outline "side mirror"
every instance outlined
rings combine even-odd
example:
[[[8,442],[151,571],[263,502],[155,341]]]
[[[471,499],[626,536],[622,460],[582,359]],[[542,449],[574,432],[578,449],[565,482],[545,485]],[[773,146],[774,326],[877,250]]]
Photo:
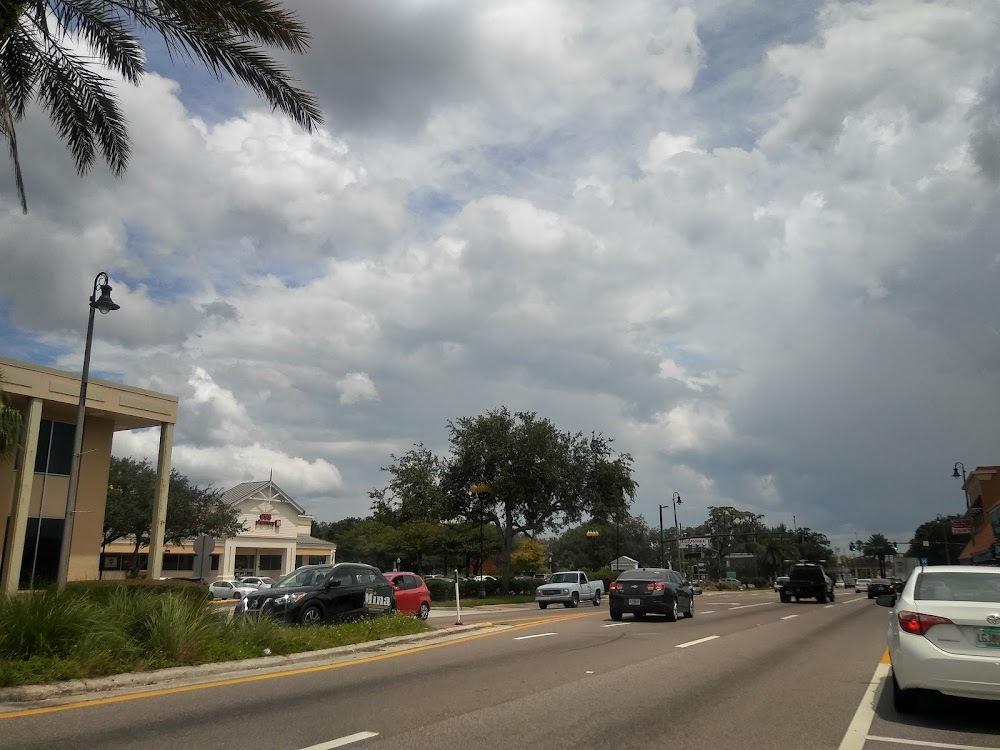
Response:
[[[896,600],[896,596],[892,594],[882,595],[876,597],[876,602],[879,606],[888,607],[894,607]]]
[[[337,579],[331,579],[326,583],[326,588],[333,588],[341,586],[341,580]]]

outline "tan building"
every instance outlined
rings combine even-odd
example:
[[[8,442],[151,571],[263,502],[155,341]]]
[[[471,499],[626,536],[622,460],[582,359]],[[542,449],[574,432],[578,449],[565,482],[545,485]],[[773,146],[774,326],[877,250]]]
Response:
[[[80,375],[0,357],[3,391],[24,416],[21,446],[17,455],[0,462],[0,595],[56,580],[65,516],[80,384]],[[91,378],[88,382],[83,441],[69,563],[68,580],[97,579],[113,436],[116,431],[158,427],[160,439],[152,543],[154,561],[161,559],[174,426],[176,422],[178,401],[174,396]],[[149,575],[160,576],[158,562]]]
[[[969,506],[968,514],[972,523],[972,536],[960,556],[961,563],[1000,565],[1000,466],[984,466],[975,468],[969,475],[963,488],[966,494]]]
[[[229,579],[253,576],[277,578],[303,565],[335,562],[336,545],[311,536],[312,516],[274,483],[270,480],[239,484],[223,493],[222,500],[236,507],[245,530],[234,537],[216,542],[212,555],[210,579]],[[195,561],[194,540],[186,540],[182,545],[166,545],[162,560],[162,577],[193,577]],[[121,540],[107,546],[102,559],[102,578],[118,578],[127,576],[133,560],[135,541]],[[141,546],[139,564],[141,572],[147,568],[148,550]]]

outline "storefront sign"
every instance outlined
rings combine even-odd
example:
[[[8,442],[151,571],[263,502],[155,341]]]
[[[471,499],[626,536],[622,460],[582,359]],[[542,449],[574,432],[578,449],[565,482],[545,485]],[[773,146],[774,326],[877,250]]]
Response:
[[[971,533],[971,519],[963,518],[959,519],[951,519],[951,526],[952,534],[959,535],[966,535]]]
[[[281,523],[281,519],[273,519],[271,513],[261,513],[254,526],[260,527],[264,526],[267,527],[280,528]]]

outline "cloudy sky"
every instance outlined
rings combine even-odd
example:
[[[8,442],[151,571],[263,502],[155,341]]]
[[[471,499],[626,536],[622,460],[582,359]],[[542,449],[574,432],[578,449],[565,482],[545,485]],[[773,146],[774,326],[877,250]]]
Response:
[[[384,482],[380,467],[418,441],[444,452],[447,421],[503,405],[548,416],[563,430],[601,431],[634,456],[640,490],[634,510],[655,524],[658,504],[681,492],[681,523],[701,523],[708,505],[730,504],[823,531],[840,544],[878,531],[903,540],[923,520],[965,507],[951,465],[1000,464],[1000,245],[1000,84],[996,0],[754,3],[744,0],[585,2],[581,0],[385,0],[288,0],[313,32],[311,52],[287,64],[321,100],[327,127],[309,137],[240,88],[171,61],[154,45],[142,88],[120,87],[134,140],[134,158],[122,180],[99,168],[82,180],[45,119],[33,113],[19,130],[31,211],[20,215],[9,168],[0,169],[0,351],[11,357],[79,371],[92,279],[106,269],[122,310],[97,320],[93,374],[180,396],[174,465],[199,483],[218,485],[273,478],[321,520],[368,513],[367,490]],[[116,455],[154,456],[156,431],[119,434]]]

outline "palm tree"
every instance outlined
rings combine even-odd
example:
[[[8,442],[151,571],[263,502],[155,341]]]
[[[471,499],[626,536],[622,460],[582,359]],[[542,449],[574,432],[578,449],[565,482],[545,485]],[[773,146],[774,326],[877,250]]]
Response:
[[[872,557],[877,559],[879,563],[880,573],[881,578],[885,578],[886,572],[885,561],[888,556],[896,554],[892,544],[884,535],[877,533],[870,536],[863,546],[863,554],[867,557]]]
[[[78,174],[86,174],[99,152],[115,175],[123,174],[131,152],[126,123],[113,90],[114,83],[94,67],[95,60],[119,73],[128,82],[138,86],[145,71],[145,53],[136,33],[141,30],[157,32],[171,54],[199,61],[219,77],[225,74],[242,82],[263,96],[275,110],[281,110],[309,132],[323,120],[315,97],[293,85],[288,73],[261,50],[265,45],[301,54],[309,45],[306,27],[274,0],[0,0],[0,134],[7,142],[22,211],[28,210],[15,129],[32,100],[39,102],[73,155]],[[77,49],[82,42],[89,50]]]
[[[797,550],[790,536],[783,527],[769,533],[760,545],[759,562],[762,569],[772,577],[782,574],[786,567],[786,561],[798,558]]]
[[[22,416],[19,410],[10,405],[7,397],[2,388],[3,376],[0,372],[0,459],[5,458],[17,448],[20,436],[22,424]]]

